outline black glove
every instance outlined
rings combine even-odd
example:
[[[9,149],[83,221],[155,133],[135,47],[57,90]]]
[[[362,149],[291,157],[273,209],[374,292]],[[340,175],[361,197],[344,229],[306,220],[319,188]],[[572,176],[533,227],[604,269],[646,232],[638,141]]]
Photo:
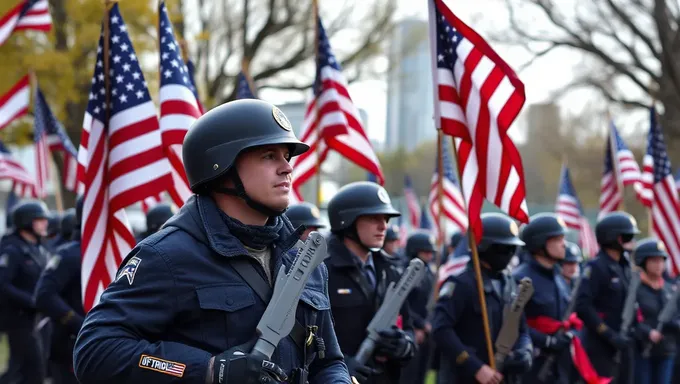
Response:
[[[257,384],[285,382],[288,378],[285,372],[279,366],[259,355],[250,353],[256,341],[252,341],[232,348],[214,357],[213,379],[213,383],[217,384],[230,383]]]
[[[662,329],[662,333],[666,333],[679,334],[680,332],[680,323],[674,321],[669,323],[664,323]]]
[[[571,339],[568,334],[564,333],[559,333],[551,336],[547,336],[545,345],[545,349],[546,349],[552,352],[559,352],[569,347],[571,343]]]
[[[631,340],[629,336],[620,334],[609,329],[604,334],[605,338],[606,338],[610,345],[619,350],[627,348],[631,344]]]
[[[360,363],[353,358],[349,356],[345,356],[345,362],[348,368],[349,373],[351,377],[355,377],[357,381],[361,384],[365,383],[371,376],[380,374],[381,371],[371,368]]]
[[[523,374],[528,372],[531,370],[532,362],[532,354],[530,350],[523,349],[516,351],[512,351],[506,358],[503,364],[503,372],[507,374]]]
[[[376,343],[376,350],[375,354],[379,356],[385,356],[389,358],[399,359],[410,358],[414,352],[413,342],[404,331],[394,326],[389,329],[383,330],[379,332],[379,337]]]

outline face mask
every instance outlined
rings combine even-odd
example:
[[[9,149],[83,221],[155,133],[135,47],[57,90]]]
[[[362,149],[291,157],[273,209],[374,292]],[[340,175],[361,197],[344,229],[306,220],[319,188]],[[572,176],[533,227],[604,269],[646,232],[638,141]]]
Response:
[[[516,252],[516,247],[504,245],[494,244],[489,247],[485,252],[480,252],[480,258],[484,260],[489,266],[492,272],[500,272],[504,270],[508,265],[514,256]]]

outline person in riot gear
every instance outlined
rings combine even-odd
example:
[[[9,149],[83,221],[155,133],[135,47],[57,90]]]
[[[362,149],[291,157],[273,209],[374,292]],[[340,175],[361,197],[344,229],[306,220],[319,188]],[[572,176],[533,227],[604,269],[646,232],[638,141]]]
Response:
[[[574,285],[575,280],[580,276],[580,266],[583,261],[582,251],[578,245],[572,242],[566,242],[566,251],[564,259],[560,262],[562,275],[565,280],[571,289]]]
[[[78,384],[73,371],[73,348],[76,337],[82,325],[85,314],[82,303],[81,292],[81,250],[80,227],[82,219],[83,196],[79,196],[76,201],[76,209],[69,210],[67,214],[73,216],[72,236],[70,241],[57,248],[56,253],[48,263],[36,285],[35,294],[35,302],[38,309],[50,317],[54,325],[52,336],[49,360],[54,384]]]
[[[400,382],[406,384],[423,384],[427,372],[431,348],[431,325],[429,321],[428,308],[435,280],[431,267],[436,251],[435,237],[430,233],[418,231],[411,234],[407,239],[405,253],[409,259],[420,258],[427,266],[425,275],[418,286],[414,287],[407,299],[413,321],[415,340],[418,347],[418,351],[412,360],[403,368]]]
[[[442,355],[440,365],[438,383],[442,384],[478,382],[484,384],[497,384],[506,378],[512,380],[531,370],[533,348],[524,317],[519,325],[519,336],[510,354],[505,360],[502,373],[492,369],[489,364],[483,324],[474,269],[469,267],[465,271],[458,275],[448,277],[441,287],[432,320],[433,337]],[[514,299],[516,284],[512,277],[507,273],[506,268],[519,247],[524,244],[518,237],[519,230],[515,221],[502,214],[488,213],[482,215],[483,235],[478,247],[492,340],[496,339],[502,326],[504,307]]]
[[[9,338],[10,363],[16,366],[8,367],[7,372],[18,373],[26,383],[43,383],[46,373],[42,335],[36,328],[40,317],[33,302],[33,293],[40,274],[48,260],[48,254],[41,244],[41,239],[47,235],[49,213],[44,203],[40,201],[25,201],[20,203],[12,210],[13,231],[4,237],[0,247],[0,329],[4,329]],[[0,376],[0,383],[10,378]]]
[[[285,214],[295,228],[297,228],[303,225],[305,229],[301,236],[301,240],[304,242],[312,231],[317,231],[321,228],[325,228],[326,224],[321,220],[320,211],[315,205],[307,202],[302,202],[302,203],[291,205],[288,209]]]
[[[49,211],[47,235],[43,239],[43,244],[47,247],[49,251],[54,251],[58,245],[57,242],[60,241],[61,225],[61,214],[57,211]]]
[[[353,359],[366,335],[366,328],[384,299],[388,285],[399,280],[401,268],[382,250],[389,219],[401,215],[392,205],[389,196],[383,187],[371,182],[355,182],[343,186],[328,203],[328,213],[332,233],[328,240],[329,257],[326,261],[329,271],[329,288],[332,311],[339,343],[351,375],[360,383],[393,383],[398,381],[402,365],[412,358],[416,349],[413,339],[411,318],[407,302],[401,309],[402,329],[395,327],[383,330],[373,359],[364,366]]]
[[[634,236],[639,233],[636,221],[630,214],[616,211],[607,214],[598,221],[595,231],[600,250],[596,257],[587,263],[577,297],[576,312],[585,325],[583,343],[597,373],[602,377],[610,377],[615,375],[617,368],[621,372],[618,383],[630,382],[633,378],[632,371],[631,341],[628,335],[620,333],[623,308],[631,276],[631,267],[628,255],[635,245]],[[613,362],[617,351],[621,352],[622,361],[619,365]]]
[[[124,260],[116,278],[102,294],[100,303],[89,311],[77,339],[74,354],[76,376],[82,382],[115,383],[175,383],[179,377],[188,382],[224,384],[251,383],[351,383],[334,333],[327,287],[327,270],[323,264],[313,270],[302,292],[292,333],[280,341],[271,359],[251,352],[257,337],[256,328],[269,301],[266,290],[270,292],[278,269],[292,266],[300,234],[283,214],[288,206],[292,170],[289,160],[310,148],[297,139],[287,118],[280,109],[265,101],[249,99],[229,102],[211,110],[198,119],[186,134],[183,145],[183,162],[191,190],[195,193],[161,230],[141,241]]]
[[[653,237],[639,241],[633,253],[633,258],[637,266],[641,267],[641,284],[637,292],[637,300],[642,320],[636,327],[635,336],[638,341],[635,346],[635,383],[664,384],[672,383],[673,366],[677,349],[678,337],[680,333],[680,321],[677,314],[669,321],[662,326],[661,332],[657,330],[659,314],[672,298],[675,287],[670,283],[666,282],[663,276],[666,266],[666,261],[669,256],[663,243]],[[649,355],[645,356],[644,350],[649,348]]]
[[[164,224],[175,214],[171,205],[166,203],[159,203],[150,208],[147,212],[145,216],[146,222],[146,230],[143,235],[143,237],[147,237],[159,231]]]
[[[400,234],[399,227],[395,225],[388,225],[385,236],[385,240],[383,246],[383,250],[389,255],[394,257],[398,257],[399,246],[400,238]]]

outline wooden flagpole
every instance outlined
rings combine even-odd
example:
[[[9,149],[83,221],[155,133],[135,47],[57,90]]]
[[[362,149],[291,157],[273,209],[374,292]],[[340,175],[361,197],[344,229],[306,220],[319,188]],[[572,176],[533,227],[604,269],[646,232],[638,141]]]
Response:
[[[492,369],[496,369],[495,361],[488,315],[482,280],[481,269],[476,241],[472,232],[468,229],[468,239],[472,257],[478,296],[482,314],[482,320],[489,364]],[[433,1],[428,1],[429,13],[429,34],[433,84],[437,85],[436,44],[436,19]],[[434,120],[437,129],[441,135],[441,115],[439,105],[438,89],[435,85],[433,88]],[[465,200],[463,185],[463,181],[458,163],[458,156],[455,138],[452,139],[454,159],[456,160],[456,166],[458,178],[460,182],[461,190]],[[468,211],[466,203],[465,211]]]
[[[322,190],[321,147],[321,129],[318,118],[319,109],[317,100],[315,104],[316,113],[316,146],[315,150],[316,154],[316,205],[320,208],[322,200]],[[318,0],[312,0],[314,34],[315,66],[316,70],[315,75],[315,79],[318,74],[319,41],[319,27],[318,23],[319,17],[319,13]],[[313,83],[312,87],[314,87]]]

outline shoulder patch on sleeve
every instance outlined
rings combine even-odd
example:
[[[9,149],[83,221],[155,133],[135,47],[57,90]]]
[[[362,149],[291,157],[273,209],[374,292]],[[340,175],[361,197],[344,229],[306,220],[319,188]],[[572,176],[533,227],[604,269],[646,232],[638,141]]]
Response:
[[[0,256],[0,267],[7,267],[9,264],[9,255],[7,254],[3,254],[1,255]]]
[[[166,360],[162,359],[156,357],[142,354],[138,366],[142,368],[170,375],[177,377],[183,377],[184,372],[186,368],[186,365],[181,363]]]
[[[118,277],[117,275],[116,281],[120,280],[120,279],[125,276],[131,286],[133,282],[138,268],[142,260],[138,256],[133,256],[127,263],[120,271]]]
[[[57,255],[55,255],[51,257],[46,267],[46,270],[55,270],[58,266],[61,261],[61,256]]]
[[[455,289],[455,282],[450,281],[445,283],[444,284],[440,291],[439,296],[442,297],[446,298],[451,297]]]

